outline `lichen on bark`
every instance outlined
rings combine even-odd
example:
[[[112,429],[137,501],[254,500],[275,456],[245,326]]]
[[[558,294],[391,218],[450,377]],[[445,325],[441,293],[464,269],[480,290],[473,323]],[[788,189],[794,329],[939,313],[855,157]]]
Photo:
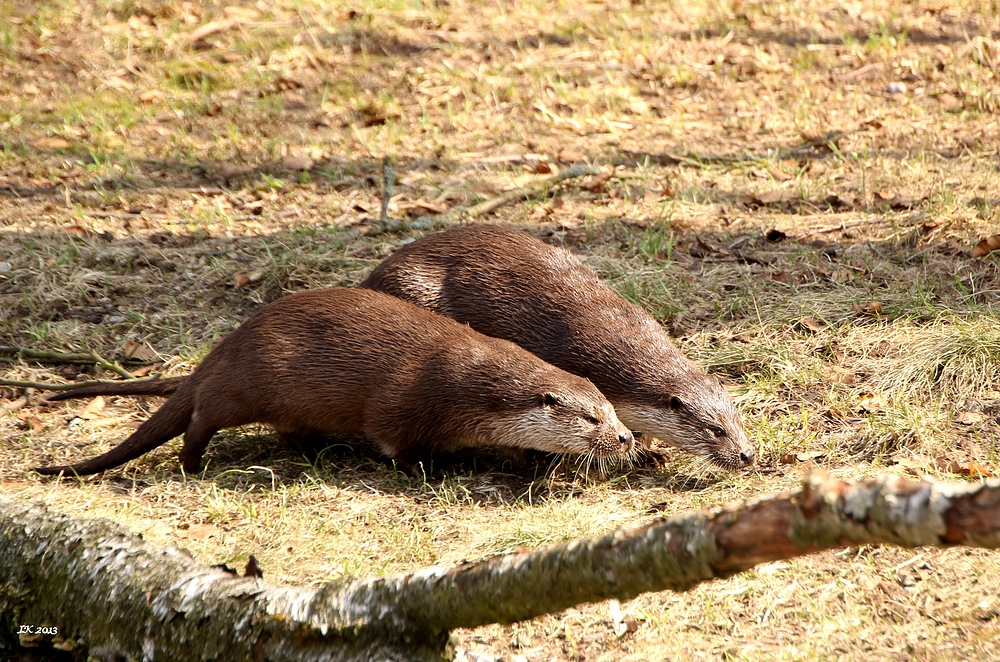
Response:
[[[0,496],[0,647],[13,645],[8,634],[18,624],[57,625],[60,633],[52,642],[93,659],[278,660],[440,660],[446,653],[450,629],[513,622],[607,598],[628,599],[647,591],[686,590],[702,582],[731,575],[754,565],[849,545],[876,544],[1000,547],[1000,480],[951,485],[884,477],[851,485],[813,474],[798,492],[758,498],[739,504],[621,528],[604,536],[515,552],[451,568],[433,567],[402,575],[328,584],[318,588],[273,587],[258,579],[240,578],[199,563],[177,548],[158,549],[105,520],[78,520]]]

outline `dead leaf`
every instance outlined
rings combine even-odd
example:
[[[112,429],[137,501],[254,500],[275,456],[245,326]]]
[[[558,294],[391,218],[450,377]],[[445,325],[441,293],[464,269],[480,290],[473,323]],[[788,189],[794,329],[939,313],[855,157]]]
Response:
[[[793,176],[788,174],[774,166],[770,166],[772,167],[768,167],[768,173],[775,179],[779,181],[787,181],[793,179]]]
[[[840,283],[847,283],[854,279],[854,272],[845,268],[837,268],[839,269],[834,269],[831,275],[831,279],[835,282]]]
[[[796,285],[797,279],[795,275],[789,272],[781,270],[783,271],[774,272],[770,276],[771,280],[789,285]]]
[[[797,200],[798,196],[794,191],[773,190],[767,191],[755,196],[755,199],[759,205],[765,206]]]
[[[155,365],[149,364],[148,365],[140,366],[134,369],[130,369],[129,372],[134,376],[138,378],[147,376],[153,369]]]
[[[181,39],[184,43],[191,45],[203,40],[212,35],[221,32],[229,30],[236,26],[239,22],[233,19],[227,19],[229,20],[212,21],[182,36]]]
[[[602,191],[607,183],[612,177],[614,173],[607,171],[593,177],[582,184],[582,188],[588,191],[595,193]]]
[[[77,416],[82,419],[87,420],[93,420],[100,417],[100,413],[104,410],[105,404],[105,399],[101,396],[97,396],[86,405],[83,409],[78,412]]]
[[[966,411],[956,416],[954,420],[957,423],[964,425],[975,425],[985,421],[988,417],[987,415],[981,412],[976,412]]]
[[[968,465],[969,475],[977,475],[985,477],[992,477],[995,475],[983,467],[979,463],[974,461],[970,461]]]
[[[263,277],[265,272],[261,270],[257,270],[252,272],[240,272],[235,275],[232,282],[234,289],[240,289],[250,284],[260,281]]]
[[[34,147],[41,149],[49,149],[56,150],[69,148],[71,144],[68,140],[60,137],[43,137],[33,142]]]
[[[569,148],[563,148],[557,153],[556,158],[557,161],[563,163],[582,163],[585,159],[584,155],[580,152]]]
[[[142,125],[142,128],[149,133],[161,137],[173,136],[174,132],[171,128],[157,124],[150,123],[148,124]]]
[[[204,540],[209,537],[218,536],[223,532],[220,529],[210,524],[196,524],[194,525],[180,525],[175,533],[176,537],[194,540]]]
[[[138,99],[141,103],[152,103],[162,98],[162,93],[158,90],[154,89],[150,89],[143,92],[139,94]]]
[[[809,331],[814,333],[818,333],[828,328],[828,325],[811,316],[803,318],[799,321],[799,325]]]
[[[867,393],[858,400],[857,407],[861,412],[872,413],[886,409],[886,405],[885,400],[882,394],[874,393]]]
[[[402,207],[405,214],[413,218],[427,216],[445,214],[448,210],[447,206],[428,201],[418,200],[410,204]]]
[[[974,461],[971,461],[967,464],[941,457],[934,459],[934,466],[940,471],[962,475],[976,475],[988,477],[993,474]]]
[[[44,425],[40,418],[31,412],[23,412],[17,417],[21,423],[22,430],[23,429],[29,430],[34,433],[40,432],[44,427]]]
[[[553,168],[545,155],[537,154],[529,154],[524,157],[526,162],[522,166],[525,172],[540,174],[548,174],[553,172]]]
[[[926,200],[926,198],[915,199],[909,196],[901,194],[896,194],[889,198],[883,198],[884,201],[888,203],[891,209],[896,210],[906,210],[913,209],[918,203]],[[880,194],[876,194],[876,197],[880,197]]]
[[[859,314],[879,316],[883,314],[882,302],[876,301],[870,301],[862,305],[854,304],[852,306],[852,311]]]
[[[999,249],[1000,249],[1000,234],[996,234],[984,239],[973,248],[971,252],[971,257],[975,258],[979,258]]]
[[[835,383],[839,383],[845,385],[852,385],[856,383],[856,377],[853,371],[837,366],[828,366],[823,371],[823,376],[828,380]]]
[[[825,457],[828,453],[825,451],[807,451],[809,452],[791,453],[787,453],[782,455],[779,460],[780,463],[786,465],[809,462]]]
[[[282,161],[282,168],[295,171],[304,171],[312,169],[316,162],[308,156],[300,156],[288,155]]]
[[[904,468],[909,473],[913,475],[920,476],[927,472],[932,463],[929,458],[923,458],[918,456],[913,458],[904,458],[896,460],[896,464]]]
[[[124,355],[128,358],[149,362],[158,360],[159,356],[155,350],[147,343],[140,343],[131,341],[126,344],[124,351]]]

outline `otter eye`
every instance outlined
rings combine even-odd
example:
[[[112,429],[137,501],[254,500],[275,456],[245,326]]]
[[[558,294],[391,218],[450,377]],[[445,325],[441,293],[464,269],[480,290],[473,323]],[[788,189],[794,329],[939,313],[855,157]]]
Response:
[[[560,403],[559,397],[555,393],[547,392],[541,395],[541,399],[542,405],[550,407],[555,406]]]
[[[592,416],[584,416],[584,419],[589,423],[593,425],[595,425],[599,424],[599,420],[596,417]]]
[[[708,430],[710,432],[717,438],[721,438],[727,436],[725,430],[719,427],[709,427]]]
[[[669,407],[675,410],[679,410],[684,408],[684,403],[676,396],[670,396],[668,403]]]

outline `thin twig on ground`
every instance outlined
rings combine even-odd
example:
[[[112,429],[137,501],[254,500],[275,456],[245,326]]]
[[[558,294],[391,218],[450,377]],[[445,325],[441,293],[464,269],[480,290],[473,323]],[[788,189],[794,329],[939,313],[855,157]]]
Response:
[[[90,386],[99,386],[108,383],[100,380],[92,380],[77,382],[65,383],[65,384],[0,379],[0,386],[9,386],[23,388],[34,388],[53,391],[67,391]],[[131,381],[147,381],[133,379]]]
[[[750,153],[734,156],[721,156],[709,155],[690,150],[676,153],[667,152],[655,159],[659,163],[668,163],[676,165],[689,165],[693,166],[750,164],[771,160],[783,160],[818,147],[825,147],[833,152],[837,141],[847,136],[869,130],[866,125],[852,130],[846,131],[834,130],[823,135],[790,148],[762,153]]]
[[[37,350],[16,346],[0,346],[0,354],[16,354],[20,356],[50,363],[92,364],[96,363],[106,370],[112,371],[126,379],[135,379],[134,375],[116,362],[109,361],[103,358],[95,352],[81,353],[68,353],[46,350]]]
[[[457,207],[443,214],[428,216],[412,221],[399,220],[382,223],[369,229],[368,236],[410,230],[428,230],[444,228],[458,223],[462,219],[471,220],[490,213],[507,204],[543,194],[552,188],[570,179],[586,176],[595,176],[600,174],[601,170],[589,165],[577,164],[556,175],[520,188],[509,191],[470,207]]]
[[[877,217],[875,218],[865,219],[849,222],[845,222],[812,230],[803,234],[795,235],[794,239],[801,239],[820,234],[830,233],[861,226],[868,226],[877,225],[888,222],[890,219],[883,217]]]
[[[388,208],[393,192],[393,187],[396,177],[395,172],[391,165],[388,157],[383,157],[382,168],[384,186],[380,214],[380,224],[385,225],[388,221]]]

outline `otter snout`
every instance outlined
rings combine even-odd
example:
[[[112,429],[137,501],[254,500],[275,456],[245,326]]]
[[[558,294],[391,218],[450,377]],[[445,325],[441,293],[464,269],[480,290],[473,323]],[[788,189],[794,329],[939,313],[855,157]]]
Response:
[[[599,457],[615,457],[625,455],[633,450],[635,443],[635,438],[630,430],[619,418],[612,405],[609,403],[602,406],[598,415],[601,421],[597,436],[592,440],[590,452]]]
[[[743,462],[744,466],[749,466],[753,464],[755,460],[755,451],[751,448],[746,448],[739,453],[739,459]]]

